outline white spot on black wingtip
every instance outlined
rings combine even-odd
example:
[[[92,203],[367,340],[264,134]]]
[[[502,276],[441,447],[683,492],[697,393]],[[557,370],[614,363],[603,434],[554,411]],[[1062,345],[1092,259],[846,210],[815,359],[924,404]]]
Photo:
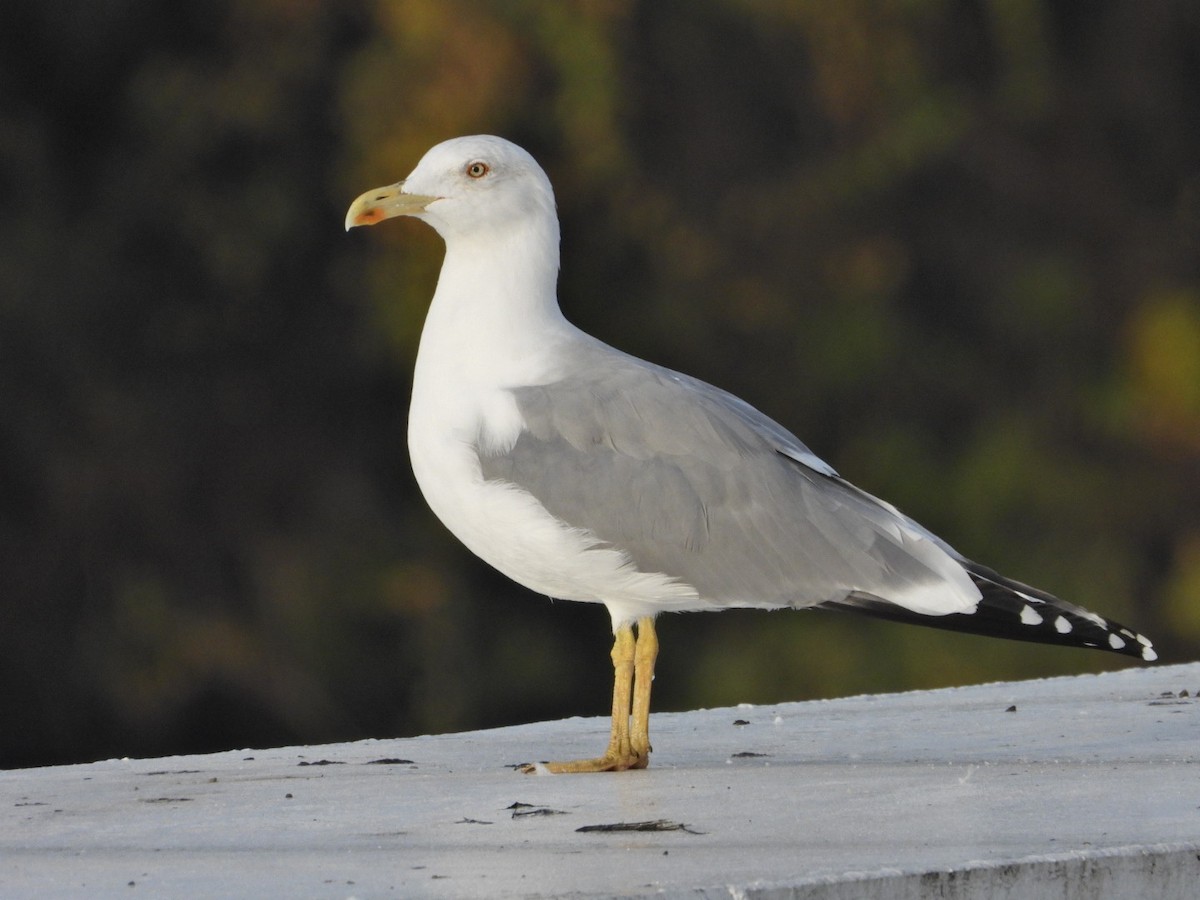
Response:
[[[1123,649],[1126,645],[1126,641],[1118,635],[1114,633],[1110,633],[1108,639],[1109,644],[1113,649],[1118,650]]]
[[[1152,662],[1157,660],[1158,656],[1149,639],[1139,634],[1135,636],[1137,641],[1142,646],[1141,654],[1144,661]]]
[[[1064,616],[1059,615],[1055,620],[1054,625],[1057,632],[1061,634],[1067,634],[1072,632],[1073,626],[1071,622]]]
[[[1026,605],[1021,609],[1020,619],[1023,625],[1036,626],[1042,624],[1044,620],[1042,616],[1030,606]]]

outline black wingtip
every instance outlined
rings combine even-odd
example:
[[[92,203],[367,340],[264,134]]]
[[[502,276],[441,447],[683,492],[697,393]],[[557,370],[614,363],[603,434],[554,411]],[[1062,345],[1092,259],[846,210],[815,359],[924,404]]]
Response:
[[[1134,657],[1146,662],[1156,661],[1157,655],[1149,639],[1121,624],[1032,587],[1008,578],[977,564],[967,562],[966,569],[984,597],[976,613],[968,618],[979,616],[1001,623],[1004,632],[1000,636],[1046,643],[1095,648]]]
[[[922,615],[874,596],[853,594],[842,600],[821,605],[826,608],[846,609],[889,620],[949,630],[1015,640],[1097,649],[1129,656],[1144,662],[1153,662],[1158,658],[1151,641],[1142,635],[1118,623],[1032,587],[1004,577],[987,568],[971,562],[963,562],[964,566],[983,597],[974,613],[939,616]]]

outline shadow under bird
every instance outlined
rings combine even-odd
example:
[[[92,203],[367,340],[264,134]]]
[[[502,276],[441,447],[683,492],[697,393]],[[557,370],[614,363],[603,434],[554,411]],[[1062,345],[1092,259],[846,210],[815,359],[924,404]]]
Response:
[[[848,483],[790,432],[745,402],[713,386],[614,349],[567,322],[558,306],[559,226],[551,183],[536,161],[522,148],[493,135],[455,138],[430,149],[405,181],[361,194],[348,210],[346,229],[399,216],[416,216],[436,229],[447,245],[443,266],[422,332],[413,383],[408,439],[414,475],[431,509],[470,550],[518,583],[550,597],[605,604],[614,625],[614,686],[610,745],[598,758],[544,764],[554,773],[640,769],[648,765],[650,692],[658,646],[654,622],[658,613],[744,608],[817,608],[851,610],[892,620],[1030,641],[1099,648],[1149,661],[1156,658],[1150,641],[1130,629],[972,562],[896,508]]]

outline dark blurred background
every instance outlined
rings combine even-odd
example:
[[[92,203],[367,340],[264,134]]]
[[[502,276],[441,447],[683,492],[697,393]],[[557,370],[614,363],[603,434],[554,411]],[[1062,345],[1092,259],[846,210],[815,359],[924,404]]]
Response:
[[[564,229],[561,295],[567,316],[613,344],[735,391],[784,423],[853,481],[895,503],[979,561],[1146,631],[1169,662],[1198,658],[1200,636],[1200,5],[1188,0],[1049,0],[452,2],[448,0],[238,0],[193,4],[162,0],[7,0],[0,36],[0,767],[476,728],[609,709],[609,620],[600,606],[550,602],[513,586],[460,548],[425,507],[410,473],[404,438],[412,362],[443,249],[434,232],[414,220],[343,234],[344,209],[360,191],[404,177],[431,144],[462,133],[496,132],[528,147],[555,181]],[[965,637],[835,614],[735,612],[665,618],[655,709],[789,700],[1105,669],[1129,664],[1115,655]]]

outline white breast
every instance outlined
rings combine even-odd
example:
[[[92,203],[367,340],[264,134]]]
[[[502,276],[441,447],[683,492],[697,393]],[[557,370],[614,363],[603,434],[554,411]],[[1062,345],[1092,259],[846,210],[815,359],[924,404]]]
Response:
[[[556,519],[530,494],[509,484],[483,479],[479,463],[479,449],[501,453],[513,446],[523,426],[513,395],[501,385],[544,383],[558,377],[555,348],[572,340],[573,327],[562,321],[568,331],[551,329],[535,347],[525,344],[525,352],[512,353],[495,333],[471,339],[472,329],[442,329],[438,310],[432,307],[422,337],[415,373],[408,436],[413,471],[429,506],[443,523],[470,550],[504,574],[532,590],[555,598],[605,603],[617,624],[668,609],[698,608],[696,590],[663,574],[639,572],[626,554],[602,544],[593,534]]]

